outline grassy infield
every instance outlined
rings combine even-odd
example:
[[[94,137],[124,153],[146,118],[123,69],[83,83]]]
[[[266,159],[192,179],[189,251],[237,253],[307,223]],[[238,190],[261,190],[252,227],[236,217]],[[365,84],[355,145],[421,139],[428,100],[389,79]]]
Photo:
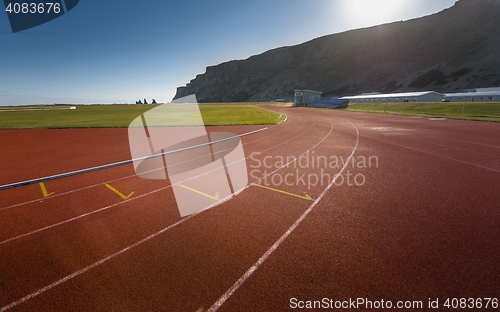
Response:
[[[0,107],[0,129],[51,128],[121,127],[128,127],[131,121],[156,105],[137,105],[79,105],[76,110],[69,110],[68,106],[5,107]],[[500,122],[500,103],[467,103],[464,110],[464,103],[356,103],[351,103],[347,111],[361,111],[379,113],[398,114],[475,120],[494,121]],[[200,104],[200,109],[205,125],[238,125],[261,124],[274,124],[282,122],[285,116],[259,108],[258,105],[272,103],[235,103],[231,104]]]
[[[70,110],[69,107],[63,106],[11,107],[0,107],[0,129],[52,128],[128,127],[132,121],[143,113],[155,107],[157,105],[137,105],[78,105],[76,110]],[[200,104],[200,111],[205,125],[238,125],[261,124],[274,124],[282,122],[286,117],[257,107],[254,104],[250,105],[244,104],[232,104],[228,105],[214,104]]]

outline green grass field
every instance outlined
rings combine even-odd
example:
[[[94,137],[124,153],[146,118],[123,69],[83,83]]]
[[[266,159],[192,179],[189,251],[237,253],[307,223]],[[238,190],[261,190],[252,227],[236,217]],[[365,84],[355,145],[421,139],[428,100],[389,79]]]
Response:
[[[158,105],[141,105],[131,104],[129,105],[75,105],[77,110],[70,110],[69,107],[48,105],[41,106],[5,107],[0,107],[0,129],[22,129],[45,128],[85,128],[128,127],[132,121],[143,113]],[[284,120],[285,116],[262,109],[252,103],[240,104],[199,104],[200,110],[205,125],[232,125],[277,124]],[[181,120],[183,116],[170,116],[174,119]]]
[[[376,102],[372,103],[349,103],[347,111],[359,111],[376,113],[401,114],[415,116],[421,116],[440,117],[470,120],[495,121],[500,122],[500,103],[484,102],[476,102],[466,103],[464,108],[464,103],[441,103],[395,103]]]

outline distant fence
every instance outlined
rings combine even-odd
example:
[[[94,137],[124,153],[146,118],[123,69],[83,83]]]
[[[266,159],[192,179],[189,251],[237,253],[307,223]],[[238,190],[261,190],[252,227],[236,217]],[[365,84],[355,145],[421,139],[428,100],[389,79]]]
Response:
[[[356,111],[375,112],[395,114],[421,115],[437,117],[459,117],[468,118],[491,119],[500,119],[500,103],[496,102],[463,102],[459,103],[453,102],[424,103],[418,102],[403,103],[397,102],[374,102],[372,103],[349,103],[348,110]]]
[[[323,99],[321,100],[317,100],[307,105],[308,107],[321,108],[347,108],[348,104],[348,100],[332,99]]]

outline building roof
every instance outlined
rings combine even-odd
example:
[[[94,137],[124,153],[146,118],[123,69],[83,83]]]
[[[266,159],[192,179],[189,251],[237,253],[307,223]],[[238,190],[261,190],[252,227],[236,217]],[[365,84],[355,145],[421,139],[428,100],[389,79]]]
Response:
[[[293,91],[300,91],[305,92],[303,91],[307,92],[320,93],[320,94],[324,92],[318,91],[308,90],[296,89]]]
[[[488,88],[477,88],[472,92],[491,92],[500,91],[500,87],[492,87]]]
[[[458,93],[449,93],[443,95],[446,97],[479,97],[484,96],[482,97],[495,96],[500,96],[500,91],[492,91],[488,92],[478,92]]]
[[[381,94],[367,95],[347,96],[340,98],[343,99],[359,99],[370,98],[374,99],[387,98],[416,97],[429,94],[434,94],[442,96],[442,94],[432,91],[426,91],[422,92],[413,92],[403,93]]]

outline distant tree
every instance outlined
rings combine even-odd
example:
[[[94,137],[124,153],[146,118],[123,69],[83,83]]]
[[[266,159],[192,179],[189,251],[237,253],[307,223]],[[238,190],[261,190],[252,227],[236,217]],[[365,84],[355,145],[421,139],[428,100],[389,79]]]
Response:
[[[154,99],[152,99],[152,104],[157,104],[156,100]]]
[[[148,104],[146,98],[144,98],[144,104]]]
[[[140,100],[135,103],[137,104],[142,104],[141,100]]]

